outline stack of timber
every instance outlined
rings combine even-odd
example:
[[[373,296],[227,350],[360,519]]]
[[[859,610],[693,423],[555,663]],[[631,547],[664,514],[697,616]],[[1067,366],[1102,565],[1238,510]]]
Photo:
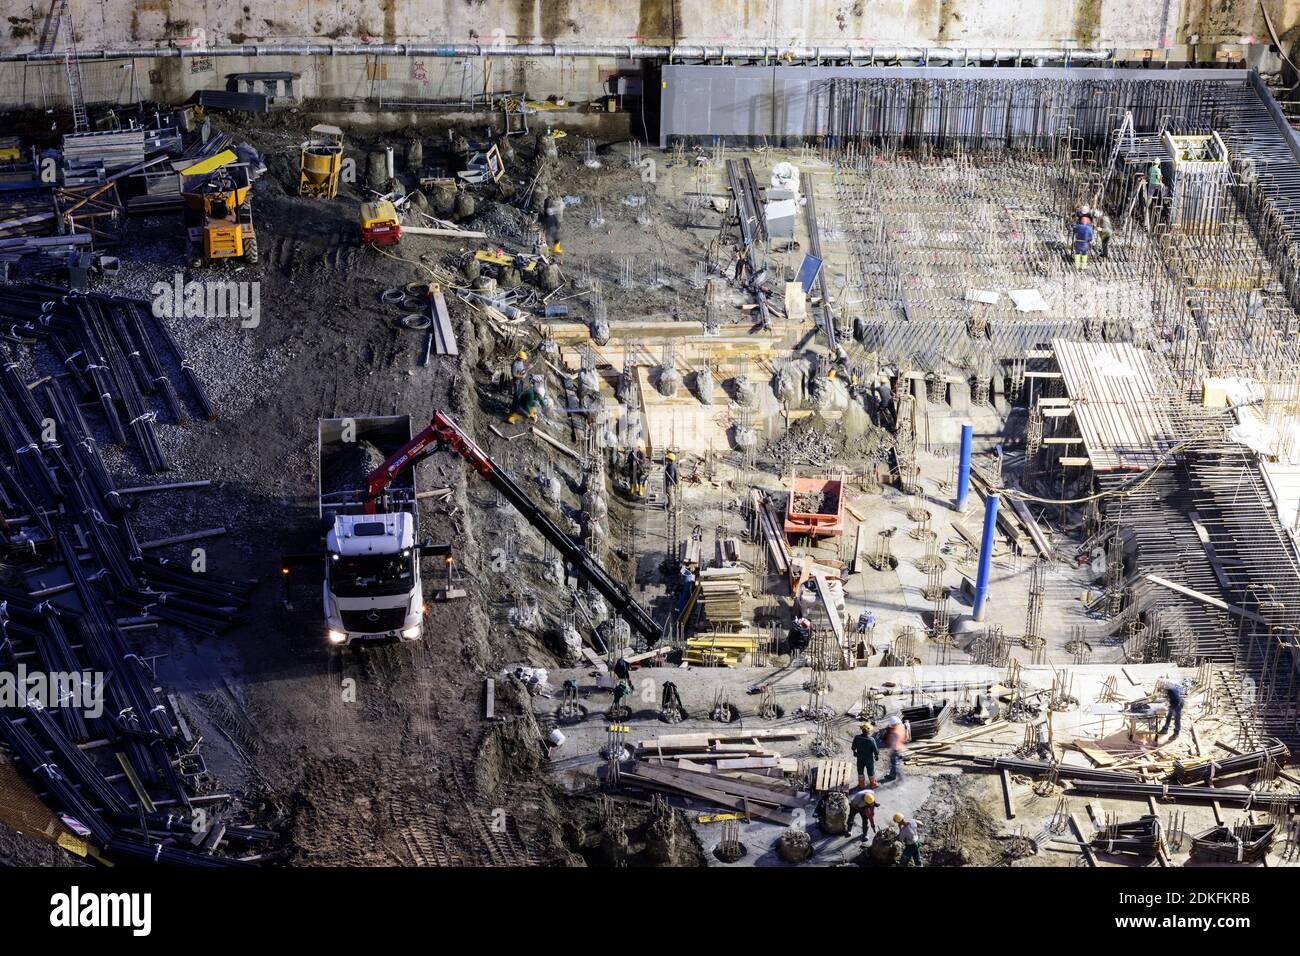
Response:
[[[749,581],[750,572],[744,567],[716,567],[702,569],[699,574],[700,600],[707,621],[715,625],[740,625],[744,620],[742,598]]]
[[[644,789],[656,790],[710,803],[754,818],[788,826],[794,822],[790,809],[803,807],[807,801],[796,785],[786,780],[786,774],[797,772],[799,762],[764,747],[763,741],[798,739],[807,734],[807,730],[787,729],[735,731],[729,734],[695,733],[668,735],[640,741],[633,768],[620,771],[620,782]]]
[[[791,568],[791,552],[784,532],[783,523],[778,519],[766,494],[759,489],[753,487],[750,492],[749,504],[751,520],[757,522],[768,552],[769,565],[775,573],[789,576]]]
[[[683,659],[686,663],[699,666],[738,666],[745,654],[752,654],[758,647],[758,638],[750,634],[715,633],[708,635],[698,635],[688,639]]]

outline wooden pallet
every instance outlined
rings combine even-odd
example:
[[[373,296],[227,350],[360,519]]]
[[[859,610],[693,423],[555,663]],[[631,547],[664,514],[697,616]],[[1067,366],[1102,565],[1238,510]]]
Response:
[[[811,792],[820,793],[847,789],[856,782],[855,764],[849,760],[829,758],[816,761],[811,767],[809,778]]]

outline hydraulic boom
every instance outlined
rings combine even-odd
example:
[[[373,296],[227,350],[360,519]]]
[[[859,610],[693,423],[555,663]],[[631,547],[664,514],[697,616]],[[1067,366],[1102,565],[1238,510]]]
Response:
[[[591,554],[550,519],[515,482],[511,479],[444,413],[436,411],[430,424],[369,475],[367,482],[366,512],[373,514],[384,491],[397,475],[423,457],[445,448],[457,453],[509,501],[523,517],[555,547],[580,576],[599,591],[636,632],[652,643],[661,638],[661,630],[650,615],[628,592]]]

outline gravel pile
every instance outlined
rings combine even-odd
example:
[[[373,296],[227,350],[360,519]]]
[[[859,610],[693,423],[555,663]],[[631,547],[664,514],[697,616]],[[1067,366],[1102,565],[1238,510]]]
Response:
[[[805,464],[822,465],[837,462],[861,462],[883,457],[889,447],[890,437],[883,429],[871,426],[860,436],[850,437],[839,422],[818,422],[813,417],[795,423],[784,436],[768,442],[763,453],[769,460],[785,464]]]
[[[486,232],[490,239],[526,244],[530,246],[536,228],[534,218],[531,214],[513,206],[501,203],[486,202],[481,204],[479,213],[466,223],[468,229]]]

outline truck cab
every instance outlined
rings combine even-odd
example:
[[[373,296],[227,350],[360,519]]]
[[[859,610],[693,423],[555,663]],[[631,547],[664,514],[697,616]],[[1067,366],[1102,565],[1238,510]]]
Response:
[[[399,512],[373,515],[336,515],[326,537],[327,562],[324,597],[329,641],[344,644],[359,639],[396,638],[415,641],[422,636],[423,598],[420,582],[419,558],[412,515]]]
[[[347,645],[357,641],[392,639],[415,641],[423,636],[424,599],[420,571],[419,523],[414,469],[408,469],[392,483],[371,515],[365,512],[366,474],[410,440],[409,416],[373,416],[320,420],[319,431],[320,514],[324,536],[325,561],[323,595],[326,636],[331,645]]]

